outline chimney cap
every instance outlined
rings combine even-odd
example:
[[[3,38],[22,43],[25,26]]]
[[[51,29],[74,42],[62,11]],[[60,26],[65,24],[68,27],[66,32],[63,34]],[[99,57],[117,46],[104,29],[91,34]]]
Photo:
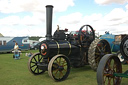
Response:
[[[52,7],[53,9],[53,6],[51,5],[46,5],[46,7]]]

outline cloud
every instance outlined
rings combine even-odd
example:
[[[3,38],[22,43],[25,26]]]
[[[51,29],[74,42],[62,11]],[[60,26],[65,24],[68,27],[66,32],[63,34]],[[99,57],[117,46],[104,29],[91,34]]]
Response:
[[[128,4],[125,6],[128,11]]]
[[[100,17],[99,20],[98,20],[94,22],[95,21],[90,21],[90,23],[94,28],[95,29],[101,33],[99,34],[102,34],[106,31],[110,31],[112,33],[117,34],[121,34],[122,33],[123,34],[128,33],[127,27],[128,21],[128,13],[127,9],[126,11],[121,8],[116,8],[114,9],[109,13],[104,16]],[[98,17],[96,16],[97,15],[93,16],[92,15],[88,17],[91,19],[93,17]],[[87,17],[86,15],[85,17]],[[86,22],[88,22],[87,20]]]
[[[59,12],[66,11],[69,6],[74,6],[74,4],[73,0],[0,0],[0,12],[2,13],[6,13],[8,14],[13,13],[13,16],[4,17],[3,19],[0,19],[0,23],[1,21],[0,25],[17,25],[15,24],[19,25],[17,24],[21,25],[25,25],[29,26],[38,25],[44,22],[46,18],[46,12],[45,14],[46,9],[45,6],[48,5],[52,5],[54,6],[54,10],[52,11],[57,12]],[[16,14],[20,12],[28,12],[32,13],[32,16],[26,15],[22,17],[24,18],[22,18]]]
[[[46,28],[38,27],[33,27],[31,26],[18,28],[14,27],[10,26],[12,27],[8,26],[5,26],[7,27],[3,27],[1,30],[0,28],[1,32],[0,33],[1,33],[5,36],[45,36],[45,32],[46,34],[45,29]]]
[[[39,15],[41,14],[36,13],[32,16],[25,16],[22,18],[21,18],[18,16],[16,16],[12,15],[14,16],[10,16],[0,19],[0,25],[6,26],[10,25],[11,26],[20,25],[33,26],[42,24],[44,21],[45,20],[43,14]],[[42,15],[42,16],[41,17],[41,15]]]
[[[102,19],[103,17],[103,15],[99,13],[100,14],[93,13],[95,14],[92,14],[88,16],[84,16],[83,21],[83,22],[87,23],[91,23],[90,24],[98,21]]]
[[[127,27],[128,23],[128,10],[125,10],[121,8],[116,8],[112,10],[111,11],[111,12],[103,16],[103,15],[99,13],[95,13],[87,16],[86,14],[85,16],[80,13],[73,13],[65,16],[61,16],[59,19],[59,21],[62,26],[67,26],[65,27],[69,28],[70,31],[79,30],[82,25],[86,24],[90,24],[96,31],[97,32],[101,33],[99,34],[104,34],[105,31],[110,31],[111,33],[118,34],[123,34],[128,33]],[[75,15],[77,14],[79,17],[79,18]],[[76,20],[77,22],[77,23],[75,22]]]
[[[126,16],[126,12],[121,8],[116,8],[114,9],[110,12],[110,13],[105,16],[105,20],[106,19],[110,21],[120,20],[121,19],[125,17]]]
[[[39,19],[35,17],[25,16],[21,21],[20,25],[21,24],[29,26],[32,26],[42,24],[42,21]]]
[[[7,17],[6,17],[2,19],[0,19],[0,25],[18,25],[20,22],[20,17],[16,16],[9,16]]]
[[[113,3],[122,4],[127,3],[128,1],[128,0],[96,0],[94,1],[98,4],[105,5]]]
[[[0,25],[3,25],[2,29],[1,27],[0,29],[3,35],[8,36],[6,35],[21,36],[30,35],[30,36],[34,35],[38,36],[45,36],[46,28],[44,24],[46,16],[45,13],[46,8],[45,7],[48,3],[50,6],[50,4],[54,5],[54,12],[59,12],[66,11],[69,6],[74,6],[74,0],[0,0],[0,12],[9,14],[10,13],[15,14],[15,15],[2,18],[1,20],[0,18]],[[87,16],[79,12],[72,13],[64,16],[59,17],[57,25],[58,23],[62,29],[65,29],[61,27],[63,27],[68,28],[70,31],[75,30],[79,30],[82,25],[86,24],[90,24],[95,30],[101,34],[104,34],[105,31],[109,31],[112,33],[119,34],[124,33],[128,33],[127,27],[128,21],[128,4],[125,6],[126,10],[125,10],[121,8],[116,8],[110,11],[110,13],[103,15],[99,13],[95,13]],[[113,3],[123,4],[128,2],[128,0],[95,0],[96,3],[100,4],[105,5]],[[17,14],[19,12],[30,12],[33,14],[30,16],[28,15],[20,17],[21,16],[16,16],[16,12]],[[55,23],[53,23],[53,33],[56,27]],[[17,25],[18,25],[22,26],[19,28],[13,27],[14,25],[18,27]],[[37,26],[40,25],[41,25],[41,27]],[[54,19],[54,16],[53,17]]]
[[[114,9],[109,13],[105,16],[104,16],[103,20],[106,21],[106,25],[110,26],[117,25],[126,24],[126,22],[128,19],[128,15],[127,11],[126,11],[121,8],[116,8]]]
[[[118,10],[119,9],[113,9],[110,13],[106,15],[100,20],[96,23],[94,23],[94,26],[98,25],[98,27],[97,31],[110,31],[111,33],[120,34],[124,34],[128,33],[127,27],[128,21],[128,16],[126,11],[120,9]],[[119,12],[119,14],[122,13],[120,16],[118,14]],[[117,10],[119,11],[117,12],[116,10]]]
[[[70,6],[74,6],[74,4],[73,0],[0,0],[0,12],[3,13],[14,13],[27,11],[28,12],[40,12],[44,13],[46,9],[45,8],[46,5],[53,5],[55,9],[55,11],[64,11]]]
[[[39,36],[37,35],[41,36],[44,36],[46,32],[46,30],[45,32],[46,28],[44,24],[46,17],[46,10],[45,6],[48,5],[53,5],[54,7],[53,13],[54,12],[61,12],[66,11],[69,6],[74,6],[74,0],[0,0],[0,13],[3,14],[1,13],[5,14],[9,15],[9,16],[1,18],[0,19],[0,25],[1,29],[0,27],[1,33],[5,36],[23,36],[30,35],[30,36],[34,35]],[[24,13],[25,12],[30,12],[32,14],[31,16],[29,15],[18,16],[18,12],[19,14],[20,12]],[[54,27],[56,26],[54,25],[53,25]],[[44,27],[45,29],[43,29]],[[54,16],[53,17],[54,19]]]
[[[78,12],[74,13],[64,16],[62,16],[59,18],[59,22],[61,22],[69,24],[75,24],[79,23],[82,18],[82,14]]]

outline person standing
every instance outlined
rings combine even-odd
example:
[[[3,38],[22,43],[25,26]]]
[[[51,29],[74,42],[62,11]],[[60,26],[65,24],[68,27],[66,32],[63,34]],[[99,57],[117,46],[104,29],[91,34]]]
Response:
[[[19,48],[18,43],[15,42],[14,51],[15,60],[16,59],[20,59],[20,54],[18,50]]]
[[[18,43],[15,42],[14,50],[18,50],[19,48]]]

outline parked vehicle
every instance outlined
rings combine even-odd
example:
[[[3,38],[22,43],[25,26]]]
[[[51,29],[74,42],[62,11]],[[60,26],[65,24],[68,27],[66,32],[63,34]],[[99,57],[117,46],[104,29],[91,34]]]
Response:
[[[125,71],[122,69],[123,67],[118,57],[116,56],[118,55],[112,54],[107,54],[103,56],[99,63],[97,70],[97,85],[121,85],[121,79],[122,81],[123,79],[121,78],[128,78],[128,70]],[[123,54],[124,60],[127,60],[128,62],[128,36],[125,36],[122,40],[120,45],[120,49],[122,56]],[[127,85],[126,83],[125,85]],[[122,84],[123,85],[123,82]]]
[[[35,50],[39,49],[40,43],[39,41],[39,43],[35,43],[34,46],[34,48]]]
[[[29,41],[28,37],[0,37],[0,52],[11,52],[13,50],[15,43],[16,42],[17,42],[20,50],[28,50],[29,48]]]
[[[115,35],[111,34],[110,33],[106,31],[105,34],[100,37],[100,39],[104,39],[108,41],[110,45],[111,49],[112,52],[116,52],[119,58],[122,63],[126,63],[126,59],[125,61],[124,59],[120,52],[120,44],[122,40],[126,35],[126,34]]]
[[[29,40],[30,45],[30,49],[34,49],[34,47],[38,42],[39,44],[39,41],[33,40]]]

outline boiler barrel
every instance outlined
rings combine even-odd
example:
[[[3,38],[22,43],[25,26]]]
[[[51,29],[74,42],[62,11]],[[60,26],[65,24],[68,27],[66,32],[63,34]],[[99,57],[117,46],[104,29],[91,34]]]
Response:
[[[51,57],[50,58],[58,54],[63,54],[67,56],[71,55],[69,56],[75,56],[79,54],[80,54],[80,47],[78,46],[73,45],[69,43],[69,42],[64,40],[60,41],[50,40],[52,41],[44,41],[41,43],[39,51],[40,51],[41,55],[45,58]]]

